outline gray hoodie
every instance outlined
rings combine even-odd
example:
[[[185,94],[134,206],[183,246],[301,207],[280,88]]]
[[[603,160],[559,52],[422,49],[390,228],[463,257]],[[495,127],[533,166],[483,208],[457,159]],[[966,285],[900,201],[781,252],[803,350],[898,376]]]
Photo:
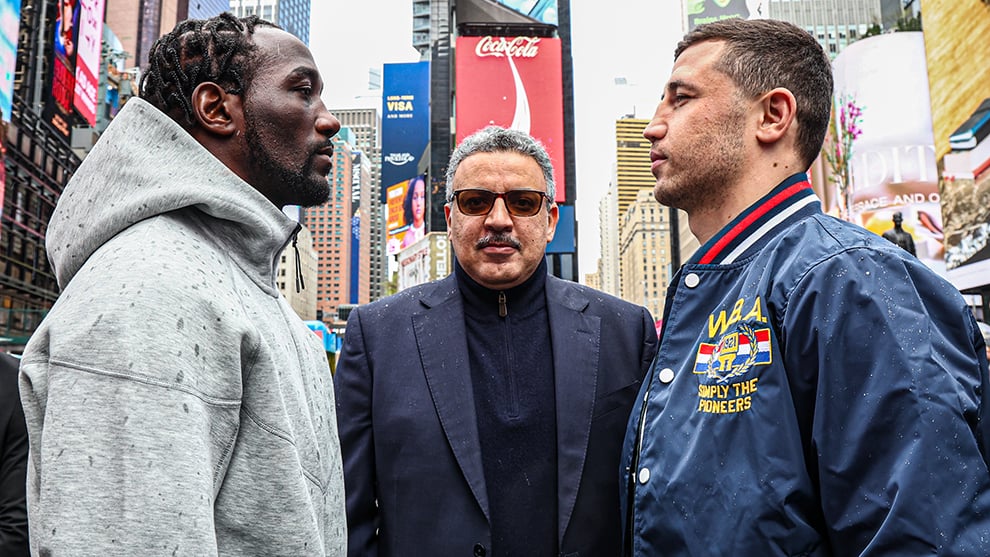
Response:
[[[30,436],[28,500],[32,550],[43,555],[260,555],[343,555],[346,535],[342,475],[331,378],[325,351],[275,288],[276,261],[298,225],[212,155],[172,120],[140,98],[130,99],[70,181],[55,210],[47,234],[47,250],[63,293],[28,344],[21,366],[20,388]]]

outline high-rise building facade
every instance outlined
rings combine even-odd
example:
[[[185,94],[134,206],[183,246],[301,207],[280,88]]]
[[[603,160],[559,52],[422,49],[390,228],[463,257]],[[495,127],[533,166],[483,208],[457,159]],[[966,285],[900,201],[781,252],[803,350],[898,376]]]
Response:
[[[663,316],[666,289],[672,273],[670,245],[669,210],[656,202],[651,191],[639,190],[636,198],[621,218],[619,252],[622,299],[645,306],[657,320]]]
[[[307,321],[316,319],[318,279],[318,258],[314,245],[312,233],[303,225],[299,231],[294,241],[285,248],[280,256],[276,272],[276,286],[299,317]]]
[[[640,191],[647,190],[652,192],[656,181],[649,164],[651,143],[642,135],[650,120],[626,117],[615,120],[616,151],[616,167],[615,180],[617,199],[617,213],[620,220],[628,208],[637,198]]]
[[[387,279],[387,264],[385,252],[385,211],[380,199],[381,177],[381,120],[378,110],[374,108],[359,108],[355,109],[330,109],[342,124],[353,132],[354,148],[361,151],[367,158],[370,165],[370,198],[366,205],[363,197],[360,201],[362,207],[367,206],[368,215],[369,237],[367,244],[362,241],[359,249],[367,252],[369,292],[369,300],[376,300],[384,296],[384,285]]]
[[[616,186],[613,181],[599,203],[600,256],[598,273],[599,277],[600,289],[607,293],[617,296],[621,296],[619,260],[619,218],[617,198],[618,194]]]
[[[229,0],[184,0],[187,11],[184,18],[195,19],[204,19],[216,16],[224,12],[228,11],[230,4]]]
[[[230,4],[229,0],[106,0],[106,24],[122,43],[124,52],[129,53],[125,63],[126,68],[146,68],[151,45],[161,36],[171,31],[177,23],[187,19],[203,19],[213,17],[228,10]]]
[[[239,17],[254,15],[276,24],[286,31],[297,37],[308,45],[309,41],[310,17],[311,0],[230,0],[229,9],[233,14]]]
[[[49,264],[45,244],[45,233],[56,203],[68,179],[80,164],[79,156],[72,150],[63,134],[55,130],[42,116],[45,93],[44,76],[52,71],[52,57],[39,54],[53,52],[51,41],[54,35],[55,3],[37,2],[32,10],[21,8],[19,30],[11,39],[17,42],[16,58],[12,70],[14,84],[11,110],[0,126],[0,162],[3,166],[0,194],[2,205],[0,222],[0,342],[6,350],[19,352],[57,298],[59,290],[55,276]]]
[[[326,204],[303,210],[302,224],[311,231],[317,258],[317,317],[331,328],[337,323],[338,307],[349,304],[350,300],[351,193],[353,176],[352,134],[346,126],[333,138],[334,152],[333,168],[328,178],[330,187],[330,198]]]
[[[767,7],[767,17],[790,22],[806,30],[814,36],[830,56],[834,57],[847,45],[864,36],[872,25],[878,25],[882,31],[895,29],[898,20],[903,14],[903,0],[769,0]]]
[[[371,241],[371,215],[372,197],[378,194],[372,187],[371,166],[370,156],[358,150],[354,150],[352,170],[353,179],[351,193],[351,243],[350,266],[351,281],[350,304],[362,304],[370,302],[370,276],[371,266],[369,245]]]

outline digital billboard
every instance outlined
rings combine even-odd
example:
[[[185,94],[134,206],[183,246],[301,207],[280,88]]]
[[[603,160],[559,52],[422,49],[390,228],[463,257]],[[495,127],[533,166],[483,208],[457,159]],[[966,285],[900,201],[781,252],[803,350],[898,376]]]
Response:
[[[751,19],[766,17],[765,13],[767,0],[685,0],[684,11],[687,22],[687,30],[690,31],[700,25],[732,18]]]
[[[412,178],[387,187],[386,196],[387,218],[386,216],[387,252],[390,256],[396,253],[409,246],[425,236],[426,188],[425,175],[419,175]]]
[[[86,122],[91,126],[96,126],[96,110],[98,94],[98,80],[101,52],[101,39],[103,35],[103,17],[105,0],[78,0],[80,7],[78,11],[78,29],[76,47],[77,53],[76,58],[74,96],[74,107]]]
[[[507,7],[523,15],[525,15],[541,23],[553,25],[558,25],[557,0],[494,0],[498,3]]]
[[[44,118],[65,137],[69,137],[74,120],[73,111],[76,80],[75,72],[78,38],[80,5],[77,0],[58,0],[54,28],[50,85],[47,89],[43,112]]]
[[[419,161],[428,145],[430,136],[429,87],[429,62],[421,62],[384,65],[383,78],[382,135],[381,143],[382,163],[381,167],[382,201],[386,201],[386,188],[417,175]]]
[[[3,121],[9,122],[11,117],[14,76],[16,65],[16,53],[19,25],[21,0],[0,0],[0,111]]]
[[[553,163],[557,202],[564,202],[566,197],[563,110],[563,100],[560,39],[531,37],[485,37],[457,37],[455,54],[456,96],[456,138],[458,143],[472,133],[489,125],[496,125],[525,132],[540,140],[546,148]]]
[[[878,234],[893,229],[893,213],[902,213],[902,228],[913,237],[918,258],[935,271],[945,275],[943,231],[928,84],[924,40],[921,32],[900,32],[871,37],[854,42],[843,50],[833,61],[837,115],[853,107],[859,115],[858,133],[849,152],[848,219]]]

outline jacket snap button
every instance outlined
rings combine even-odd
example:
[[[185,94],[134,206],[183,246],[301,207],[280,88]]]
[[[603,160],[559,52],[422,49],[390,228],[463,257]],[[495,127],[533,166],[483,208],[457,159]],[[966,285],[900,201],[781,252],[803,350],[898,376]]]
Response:
[[[693,273],[689,273],[689,274],[685,276],[684,283],[688,288],[695,288],[700,282],[700,278],[697,274]]]
[[[644,467],[640,469],[638,477],[640,483],[645,484],[649,481],[650,477],[650,470]]]
[[[477,557],[484,557],[486,554],[486,548],[480,543],[476,543],[473,549],[474,555]]]
[[[659,375],[659,379],[661,383],[668,384],[673,381],[675,375],[674,371],[670,368],[665,368],[660,371]]]

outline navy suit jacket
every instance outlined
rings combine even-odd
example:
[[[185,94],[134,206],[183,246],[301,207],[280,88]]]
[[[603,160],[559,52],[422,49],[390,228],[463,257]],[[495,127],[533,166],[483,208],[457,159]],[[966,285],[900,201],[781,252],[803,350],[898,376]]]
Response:
[[[454,275],[352,310],[335,376],[337,414],[344,465],[350,556],[423,556],[484,555],[491,550],[488,497],[481,456],[461,297]],[[583,286],[548,275],[546,289],[555,378],[558,461],[558,539],[561,555],[605,557],[620,553],[619,463],[624,430],[636,393],[657,349],[657,334],[648,310]],[[518,509],[524,513],[539,513],[541,509]]]

